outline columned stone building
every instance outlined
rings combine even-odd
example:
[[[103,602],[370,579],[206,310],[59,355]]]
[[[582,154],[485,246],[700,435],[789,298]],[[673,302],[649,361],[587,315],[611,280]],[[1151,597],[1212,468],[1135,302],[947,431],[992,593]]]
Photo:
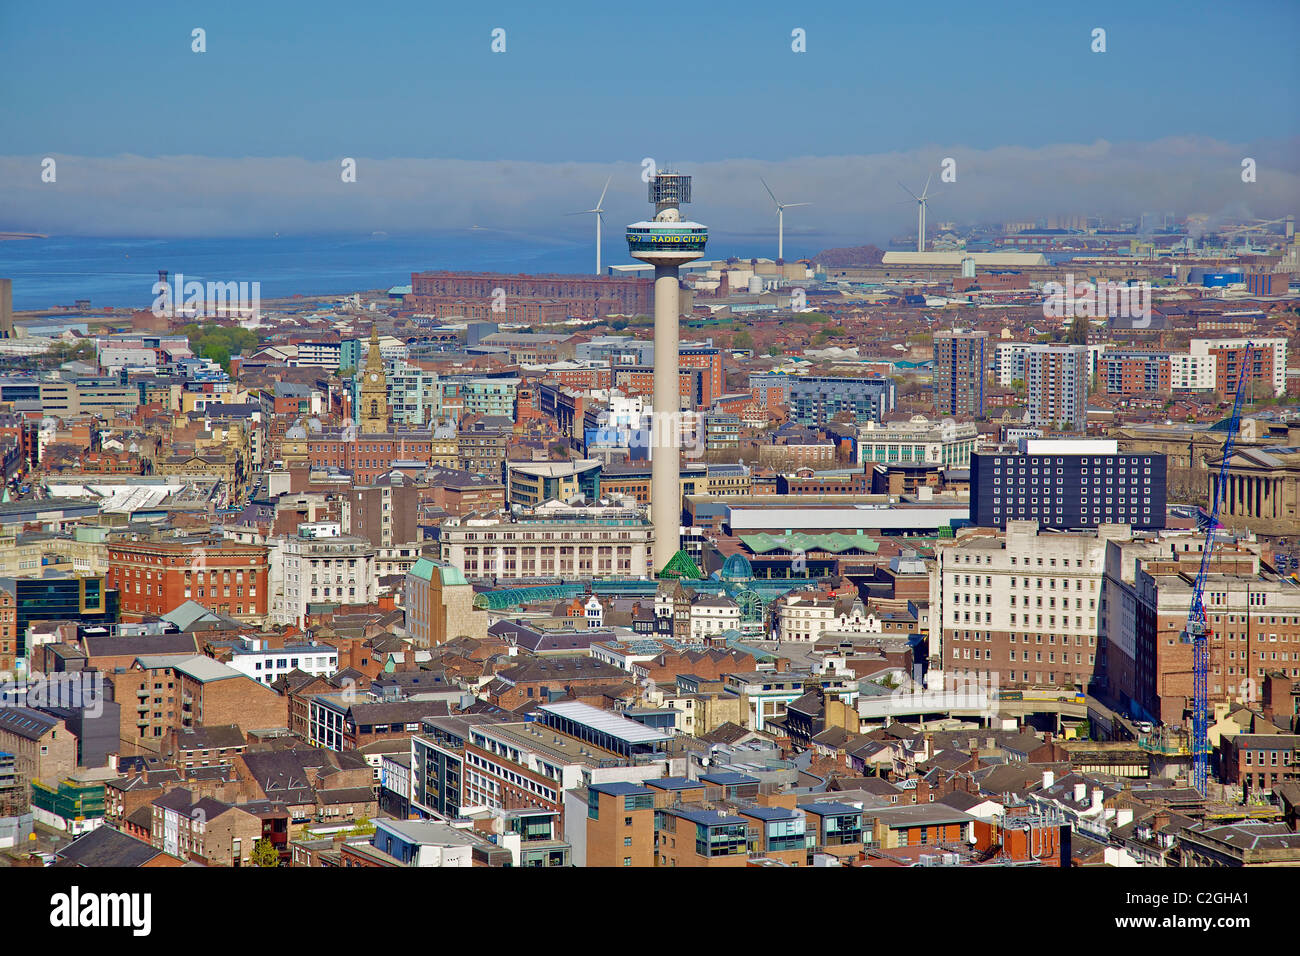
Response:
[[[1229,528],[1246,528],[1269,535],[1290,536],[1300,532],[1300,449],[1291,446],[1272,446],[1261,448],[1234,448],[1229,466],[1220,511],[1220,520]],[[1212,502],[1219,480],[1220,456],[1210,462],[1209,491]]]

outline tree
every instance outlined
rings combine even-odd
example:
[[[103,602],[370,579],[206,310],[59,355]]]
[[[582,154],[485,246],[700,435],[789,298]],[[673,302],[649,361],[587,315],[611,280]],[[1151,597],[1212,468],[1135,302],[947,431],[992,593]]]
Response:
[[[250,330],[238,327],[225,326],[209,323],[201,325],[197,323],[189,323],[180,330],[187,336],[192,351],[199,356],[217,362],[228,372],[230,356],[255,348],[259,342],[258,336]]]
[[[1253,404],[1271,404],[1275,399],[1272,382],[1257,378],[1249,381],[1247,385],[1247,400]]]
[[[353,828],[349,834],[353,836],[366,836],[374,834],[376,830],[375,826],[368,817],[363,816],[357,820]]]
[[[742,328],[733,335],[731,346],[734,349],[753,349],[753,342],[751,334],[746,330]]]
[[[53,343],[47,353],[60,364],[71,361],[84,361],[93,360],[97,354],[94,343],[90,341],[70,342],[60,340]]]
[[[769,346],[768,351],[769,356],[776,357],[782,355],[781,350],[777,345]]]
[[[1090,326],[1089,320],[1084,316],[1079,316],[1075,316],[1068,332],[1066,341],[1070,344],[1081,345],[1087,345]]]
[[[250,862],[256,867],[278,867],[280,863],[280,857],[279,853],[269,839],[263,838],[256,842],[250,856]]]

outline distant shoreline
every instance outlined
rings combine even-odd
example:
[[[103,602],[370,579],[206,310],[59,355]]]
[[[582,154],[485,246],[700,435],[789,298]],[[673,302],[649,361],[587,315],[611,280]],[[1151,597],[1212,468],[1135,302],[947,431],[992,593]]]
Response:
[[[17,232],[0,232],[0,241],[11,240],[40,239],[46,239],[50,237],[44,234]]]

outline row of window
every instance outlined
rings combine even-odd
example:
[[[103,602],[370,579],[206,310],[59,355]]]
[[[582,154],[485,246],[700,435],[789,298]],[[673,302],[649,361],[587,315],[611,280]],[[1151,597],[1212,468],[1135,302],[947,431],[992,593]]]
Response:
[[[1075,591],[1082,591],[1082,579],[1052,577],[1047,579],[1049,589],[1056,589],[1058,580],[1060,581],[1060,589],[1067,592],[1070,588],[1070,580],[1075,581]],[[967,586],[981,586],[980,575],[975,575],[973,582],[970,575],[961,576],[954,574],[951,582],[953,587],[958,587],[959,583]],[[985,575],[983,582],[983,587],[993,587],[993,577]],[[1035,578],[1035,586],[1039,589],[1043,588],[1043,577]],[[1011,589],[1015,589],[1017,578],[1012,575],[1009,579]],[[1026,576],[1023,580],[1023,587],[1027,589],[1030,587],[1030,579]],[[1095,580],[1089,580],[1090,591],[1095,590]],[[959,577],[965,578],[959,582]]]
[[[981,660],[981,649],[959,648],[953,647],[951,657],[955,659],[972,659]],[[1029,650],[1021,650],[1021,661],[1030,662]],[[982,659],[992,660],[992,650],[985,648],[983,652]],[[1035,651],[1035,662],[1043,662],[1043,651]],[[1083,664],[1082,653],[1075,653],[1074,664]],[[1048,663],[1056,663],[1056,656],[1054,652],[1048,652]],[[1060,663],[1069,664],[1068,654],[1062,652]],[[1012,648],[1009,652],[1009,658],[1013,663],[1016,659],[1016,650]],[[1095,664],[1095,654],[1089,654],[1087,663],[1091,665]]]
[[[1030,456],[1031,457],[995,457],[992,462],[996,466],[1033,466],[1064,465],[1064,459],[1059,457],[1055,458]],[[1127,458],[1104,458],[1096,462],[1097,465],[1116,465],[1133,467],[1139,464],[1137,456]],[[1078,460],[1078,464],[1084,466],[1094,464],[1090,458],[1085,457]],[[1148,457],[1142,459],[1141,464],[1148,465],[1152,464],[1152,459]]]
[[[984,564],[991,565],[994,557],[990,554],[954,554],[950,552],[945,552],[945,558],[955,563],[975,564],[979,565]],[[1047,567],[1057,567],[1057,557],[1052,557],[1048,559]],[[1073,566],[1077,568],[1084,567],[1082,558],[1075,558]],[[1061,567],[1066,568],[1071,566],[1069,558],[1061,558]],[[1017,556],[1010,556],[1010,565],[1016,566],[1018,562]],[[1044,567],[1044,557],[1037,557],[1037,567]],[[1024,557],[1024,567],[1030,567],[1030,558]],[[1090,566],[1096,568],[1096,562],[1090,560]]]

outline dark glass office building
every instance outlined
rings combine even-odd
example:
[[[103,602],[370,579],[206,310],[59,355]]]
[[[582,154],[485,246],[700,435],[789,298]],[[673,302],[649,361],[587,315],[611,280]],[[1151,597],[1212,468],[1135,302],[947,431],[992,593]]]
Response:
[[[15,632],[18,658],[26,656],[28,627],[35,621],[75,621],[81,624],[116,624],[119,619],[119,597],[117,589],[107,587],[104,575],[75,576],[57,573],[49,573],[43,577],[23,578],[0,578],[0,587],[12,594],[15,610]]]
[[[1113,451],[1114,442],[1062,441],[1030,441],[1021,453],[973,453],[971,460],[971,520],[976,525],[1004,529],[1009,520],[1033,520],[1045,528],[1068,530],[1092,529],[1103,523],[1128,524],[1138,531],[1166,527],[1166,456],[1157,454],[1124,454]],[[1101,446],[1105,451],[1089,451],[1089,446]]]

